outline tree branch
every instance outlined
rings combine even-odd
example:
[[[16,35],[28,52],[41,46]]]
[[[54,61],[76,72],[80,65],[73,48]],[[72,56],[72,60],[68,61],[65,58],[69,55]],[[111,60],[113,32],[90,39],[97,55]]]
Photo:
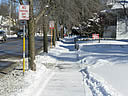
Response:
[[[19,0],[20,4],[23,5],[23,0]]]
[[[44,14],[46,11],[46,9],[43,9],[45,10],[41,10],[43,11],[36,17],[35,24],[37,24],[39,20]]]

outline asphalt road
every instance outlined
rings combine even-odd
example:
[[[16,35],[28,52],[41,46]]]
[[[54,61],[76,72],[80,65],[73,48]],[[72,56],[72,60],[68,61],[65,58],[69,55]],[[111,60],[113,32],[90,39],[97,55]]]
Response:
[[[15,61],[13,62],[11,62],[14,60],[19,60],[20,59],[22,58],[22,54],[23,40],[20,38],[9,38],[7,41],[2,43],[0,40],[0,75],[1,74],[3,74],[3,72],[1,72],[1,70],[5,69],[12,65],[16,63]],[[35,37],[35,43],[36,53],[37,53],[42,49],[43,45],[43,37]],[[28,48],[28,39],[26,39],[26,56],[27,58]],[[12,61],[11,61],[8,60],[13,60]]]

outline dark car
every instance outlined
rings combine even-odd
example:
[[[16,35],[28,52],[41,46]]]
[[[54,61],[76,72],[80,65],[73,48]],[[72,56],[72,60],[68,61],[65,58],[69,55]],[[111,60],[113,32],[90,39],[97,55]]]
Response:
[[[23,30],[19,30],[17,33],[17,37],[19,38],[23,37]]]
[[[17,37],[19,38],[23,38],[23,30],[19,30],[17,33]],[[25,33],[25,37],[28,37],[27,33],[26,35]]]
[[[6,42],[7,38],[5,31],[0,31],[0,41],[4,42],[5,40]]]

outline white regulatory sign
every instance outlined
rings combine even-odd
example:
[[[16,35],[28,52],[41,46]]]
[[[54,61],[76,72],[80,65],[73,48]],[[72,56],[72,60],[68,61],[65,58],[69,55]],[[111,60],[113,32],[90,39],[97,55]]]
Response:
[[[19,8],[19,20],[29,20],[29,5],[20,5]]]
[[[54,21],[50,21],[49,23],[49,27],[50,29],[54,29]]]

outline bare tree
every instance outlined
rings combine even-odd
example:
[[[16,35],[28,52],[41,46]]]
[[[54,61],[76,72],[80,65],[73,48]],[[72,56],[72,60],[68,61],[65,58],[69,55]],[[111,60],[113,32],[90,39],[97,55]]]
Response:
[[[23,4],[23,1],[27,1],[30,6],[30,20],[28,21],[29,39],[29,52],[28,50],[29,56],[29,61],[30,69],[32,70],[36,70],[36,64],[34,63],[35,55],[35,41],[34,37],[35,33],[35,30],[38,24],[44,25],[40,23],[39,22],[43,16],[47,13],[48,15],[48,19],[53,19],[58,23],[64,26],[67,26],[69,30],[72,26],[73,25],[78,25],[84,21],[87,21],[88,18],[91,18],[92,14],[99,11],[101,7],[99,6],[100,4],[99,0],[19,0],[20,4]],[[48,7],[45,6],[48,5]],[[45,23],[44,21],[43,23]],[[63,32],[63,29],[62,30]]]

